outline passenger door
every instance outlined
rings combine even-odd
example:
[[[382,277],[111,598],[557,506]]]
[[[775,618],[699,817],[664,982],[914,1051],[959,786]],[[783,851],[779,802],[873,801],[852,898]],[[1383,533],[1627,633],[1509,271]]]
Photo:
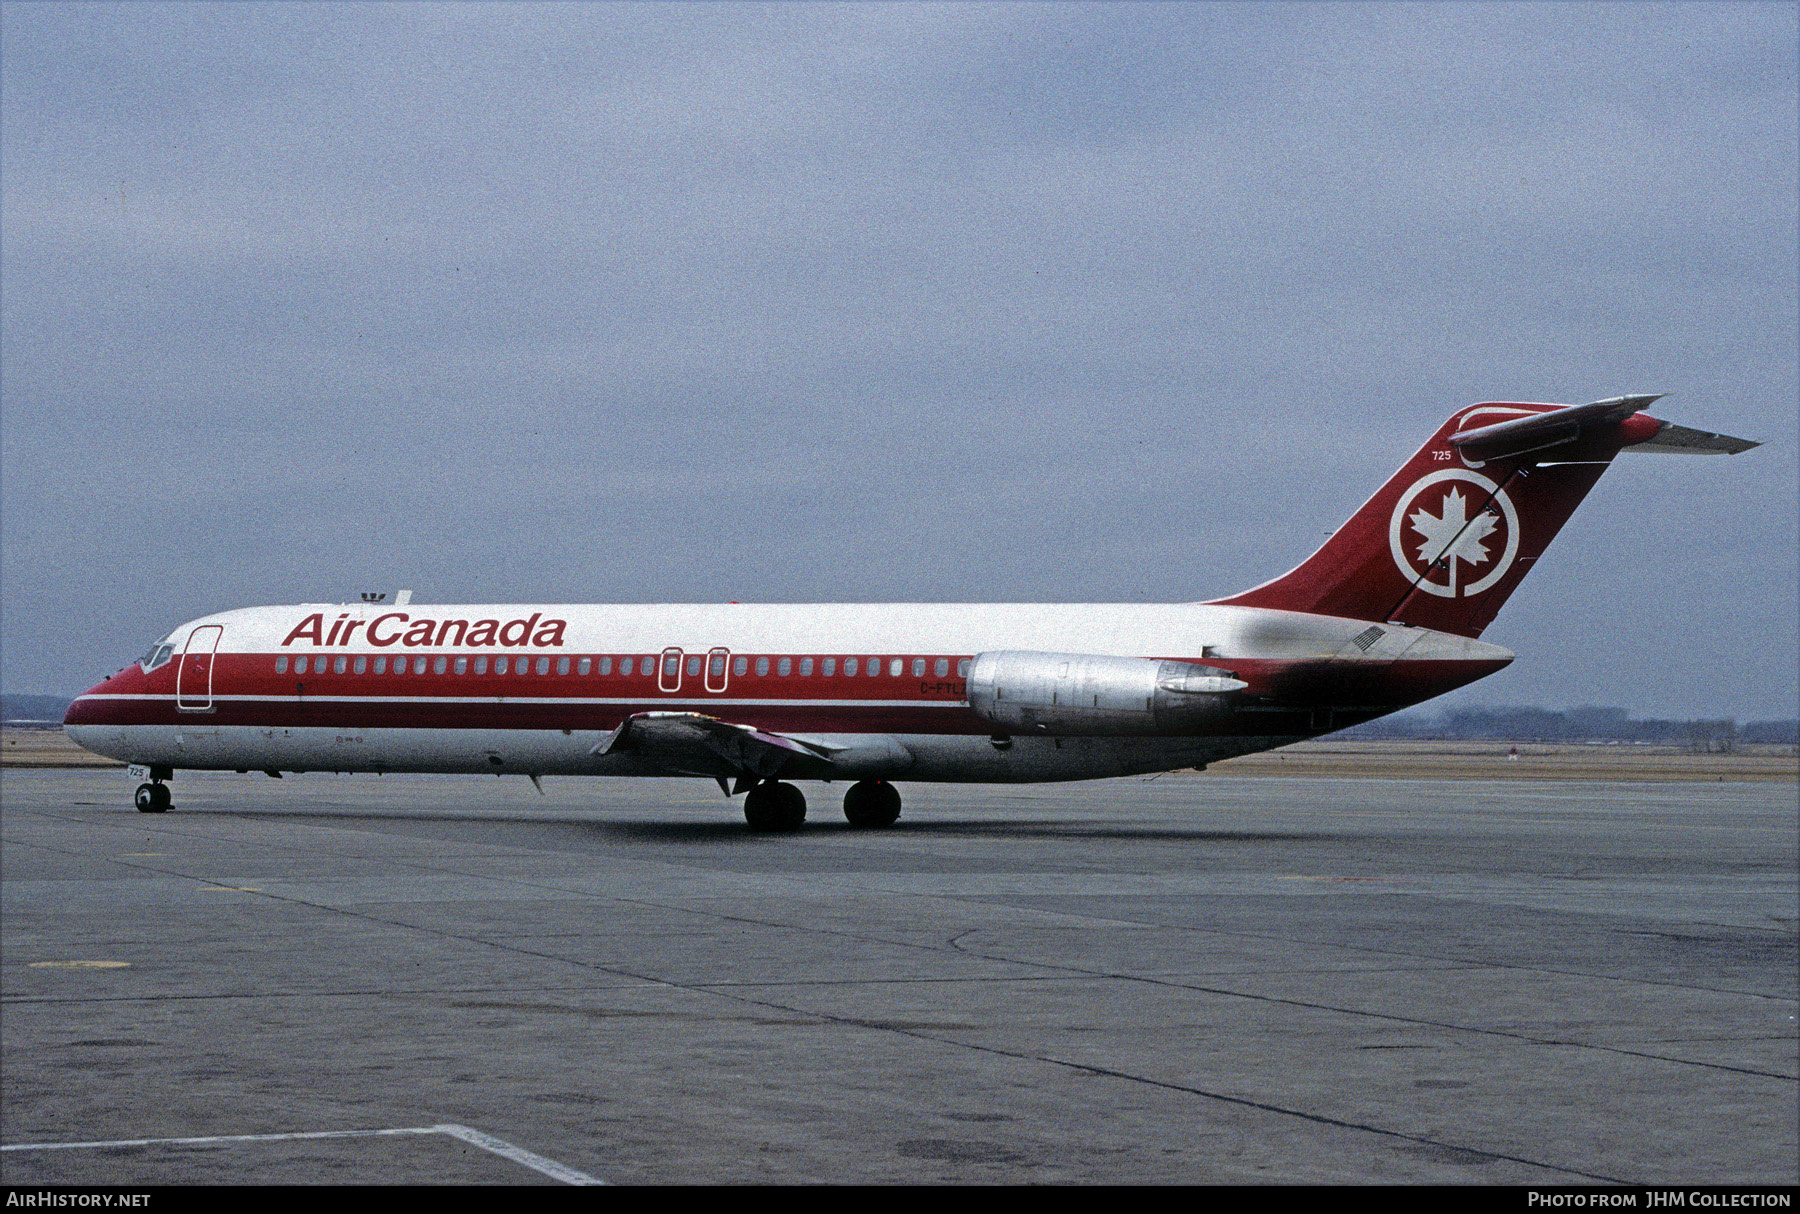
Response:
[[[185,711],[211,711],[213,707],[213,670],[216,659],[216,651],[222,636],[222,625],[209,625],[196,628],[191,632],[177,672],[177,709]]]

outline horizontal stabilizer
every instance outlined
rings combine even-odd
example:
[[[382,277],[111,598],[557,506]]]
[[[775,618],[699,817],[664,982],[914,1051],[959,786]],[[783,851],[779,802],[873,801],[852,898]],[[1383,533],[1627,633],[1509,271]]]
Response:
[[[1617,450],[1700,454],[1737,454],[1761,445],[1757,442],[1684,427],[1637,413],[1662,397],[1656,394],[1622,396],[1583,405],[1554,409],[1455,433],[1447,441],[1468,460],[1480,462],[1512,458],[1540,452],[1554,456],[1552,449],[1571,445],[1610,429]],[[1631,419],[1624,427],[1615,424]]]
[[[1664,422],[1659,430],[1650,439],[1623,448],[1630,453],[1642,451],[1683,454],[1738,454],[1761,445],[1758,441],[1748,440],[1699,430]]]
[[[1535,413],[1453,434],[1447,441],[1467,459],[1481,461],[1509,458],[1571,443],[1601,427],[1610,426],[1636,413],[1660,398],[1660,393],[1617,397],[1582,405]]]

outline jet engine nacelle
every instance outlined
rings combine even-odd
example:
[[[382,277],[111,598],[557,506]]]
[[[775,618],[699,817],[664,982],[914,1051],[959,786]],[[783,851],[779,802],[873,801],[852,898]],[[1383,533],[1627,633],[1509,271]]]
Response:
[[[982,719],[1006,731],[1067,736],[1124,735],[1185,732],[1212,721],[1229,711],[1229,695],[1248,686],[1225,670],[1182,661],[1039,651],[997,651],[976,654],[966,683],[970,708]]]

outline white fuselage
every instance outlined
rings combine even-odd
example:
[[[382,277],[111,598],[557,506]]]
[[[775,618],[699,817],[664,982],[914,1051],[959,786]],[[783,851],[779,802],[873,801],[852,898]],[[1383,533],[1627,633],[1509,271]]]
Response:
[[[83,747],[131,762],[165,768],[626,775],[724,773],[643,749],[598,753],[608,733],[634,714],[697,714],[800,743],[830,758],[826,778],[1000,782],[1078,779],[1194,766],[1310,736],[1421,700],[1500,668],[1512,655],[1495,645],[1430,630],[1273,610],[1193,604],[409,605],[313,604],[232,610],[189,622],[168,635],[164,660],[135,664],[76,700],[65,728]],[[1084,737],[1051,730],[1003,735],[971,710],[966,680],[972,659],[996,651],[1174,660],[1230,675],[1236,688],[1205,728]]]

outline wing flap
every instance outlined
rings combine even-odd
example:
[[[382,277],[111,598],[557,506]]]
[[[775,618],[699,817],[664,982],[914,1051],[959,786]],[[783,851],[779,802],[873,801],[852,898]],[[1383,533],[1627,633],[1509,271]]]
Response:
[[[704,714],[684,712],[643,712],[626,717],[617,728],[589,751],[598,756],[631,750],[653,764],[682,774],[731,775],[764,778],[781,775],[798,776],[829,774],[833,763],[816,749],[785,736],[729,722]]]

